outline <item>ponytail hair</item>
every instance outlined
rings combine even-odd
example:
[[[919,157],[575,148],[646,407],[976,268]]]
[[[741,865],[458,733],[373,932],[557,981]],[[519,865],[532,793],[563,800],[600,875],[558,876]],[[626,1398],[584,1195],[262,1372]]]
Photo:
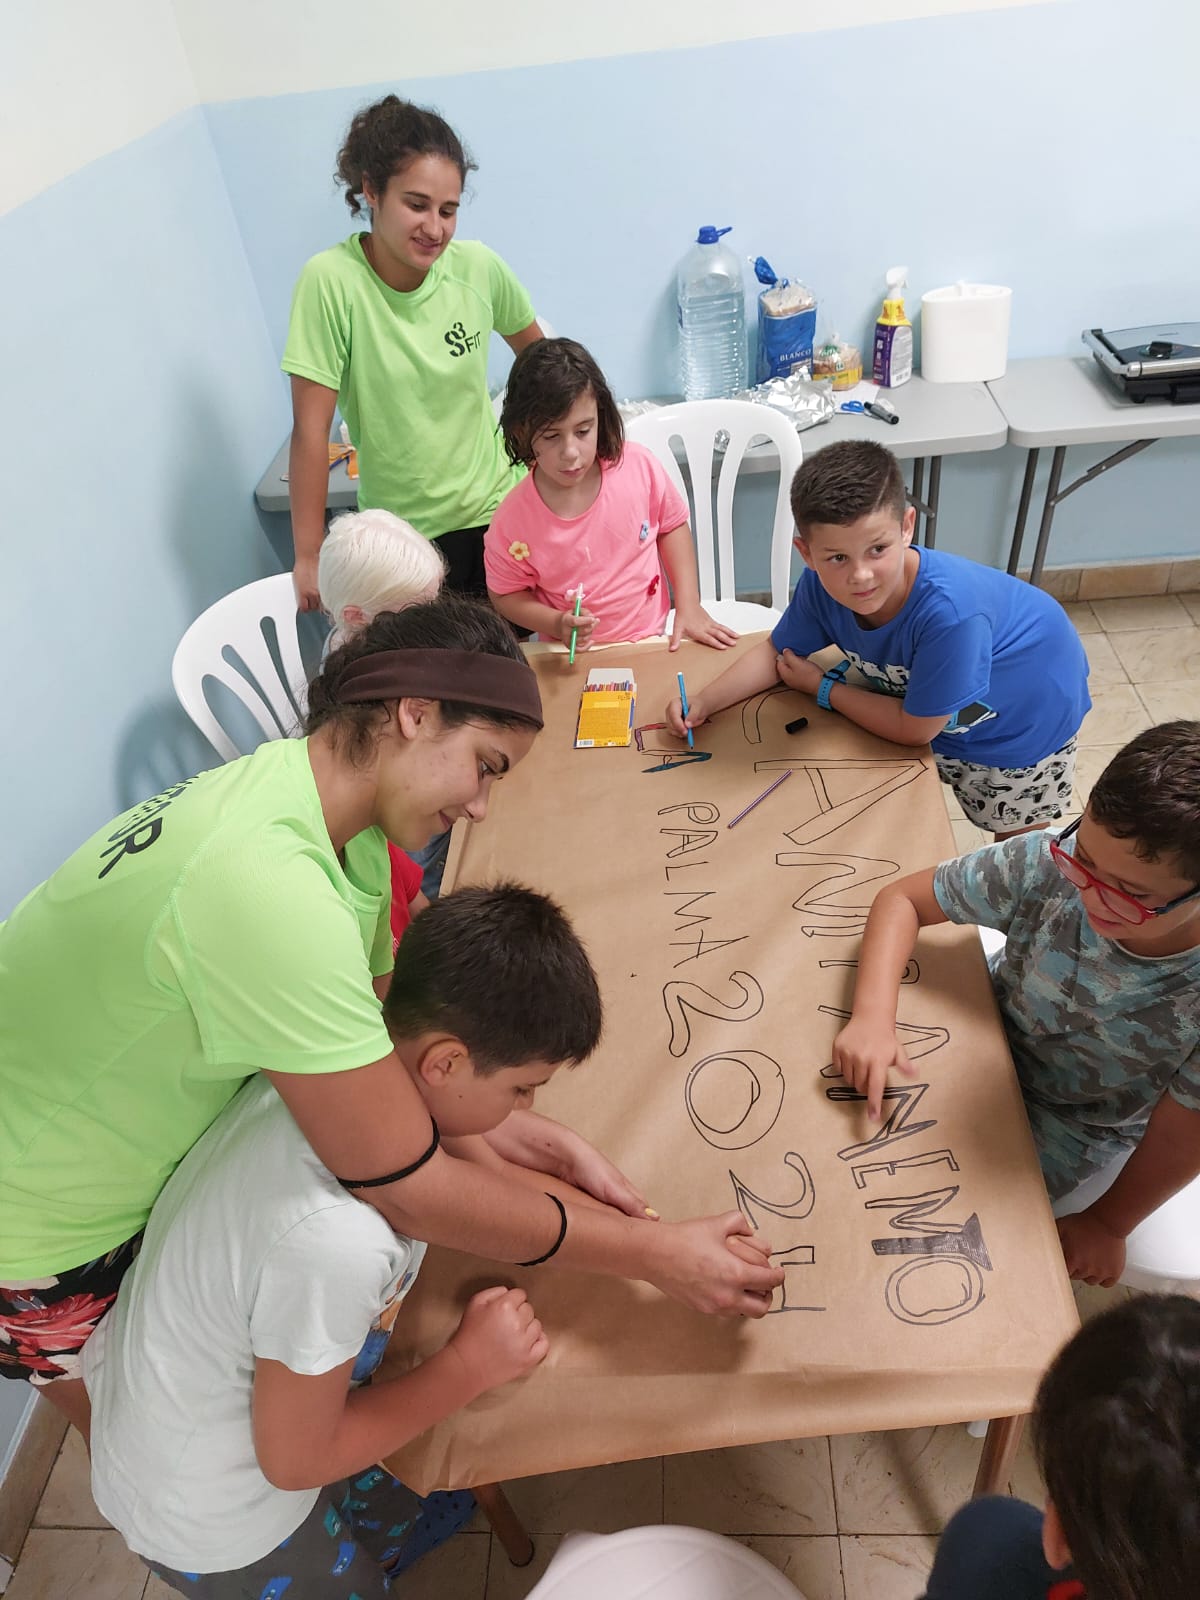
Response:
[[[361,216],[368,208],[363,205],[364,182],[368,183],[381,197],[390,179],[413,160],[425,156],[439,156],[454,164],[464,185],[469,172],[477,169],[455,132],[437,112],[390,95],[360,110],[353,118],[337,158],[335,180],[344,188],[344,197],[352,216]]]

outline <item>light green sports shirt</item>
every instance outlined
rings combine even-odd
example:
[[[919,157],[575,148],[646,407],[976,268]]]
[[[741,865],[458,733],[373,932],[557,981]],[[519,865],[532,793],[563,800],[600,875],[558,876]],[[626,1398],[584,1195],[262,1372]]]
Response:
[[[391,969],[390,878],[386,841],[376,828],[351,839],[341,865],[325,826],[305,740],[278,740],[237,761],[178,784],[106,825],[0,924],[0,1282],[29,1281],[91,1261],[140,1231],[166,1178],[248,1076],[259,1070],[333,1074],[381,1060],[391,1050],[371,978]]]
[[[481,242],[453,240],[412,292],[394,291],[375,274],[364,255],[359,233],[308,260],[294,292],[282,370],[337,391],[340,409],[359,453],[359,508],[383,508],[405,519],[429,538],[456,529],[486,526],[500,500],[523,475],[507,458],[487,391],[487,359],[491,334],[512,335],[535,320],[530,297],[506,264]]]

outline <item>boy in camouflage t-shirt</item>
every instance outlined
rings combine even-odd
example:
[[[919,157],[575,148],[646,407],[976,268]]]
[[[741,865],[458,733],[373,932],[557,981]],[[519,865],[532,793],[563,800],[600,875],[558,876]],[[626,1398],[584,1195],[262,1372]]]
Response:
[[[1138,1147],[1106,1194],[1058,1227],[1071,1276],[1109,1285],[1121,1275],[1128,1232],[1200,1172],[1200,722],[1179,721],[1150,729],[1121,750],[1097,781],[1084,816],[1055,839],[1042,832],[1027,833],[891,884],[877,895],[865,930],[852,1017],[834,1044],[834,1063],[868,1099],[869,1114],[877,1118],[889,1067],[912,1071],[894,1030],[900,978],[920,928],[948,921],[986,925],[1007,935],[992,968],[993,983],[1049,1193],[1056,1200],[1127,1150]]]

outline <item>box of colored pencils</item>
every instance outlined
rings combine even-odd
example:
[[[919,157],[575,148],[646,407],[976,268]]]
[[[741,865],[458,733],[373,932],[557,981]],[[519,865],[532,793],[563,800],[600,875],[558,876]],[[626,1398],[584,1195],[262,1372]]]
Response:
[[[585,687],[581,694],[575,748],[580,749],[629,746],[632,741],[636,687],[631,669],[619,667],[593,669],[589,671]]]

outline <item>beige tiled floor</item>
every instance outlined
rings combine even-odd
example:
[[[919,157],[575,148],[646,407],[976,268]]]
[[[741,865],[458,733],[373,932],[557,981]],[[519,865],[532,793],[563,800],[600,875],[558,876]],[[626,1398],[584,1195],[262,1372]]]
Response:
[[[579,1527],[601,1532],[662,1521],[694,1524],[736,1537],[786,1573],[807,1600],[914,1600],[921,1592],[938,1531],[953,1508],[969,1496],[980,1447],[961,1426],[771,1444],[645,1461],[510,1484],[510,1498],[536,1540],[535,1562],[525,1570],[512,1569],[498,1543],[479,1522],[415,1568],[404,1591],[413,1600],[522,1600],[546,1568],[563,1533]],[[1161,719],[1200,716],[1200,593],[1072,604],[1067,608],[1090,654],[1094,706],[1081,732],[1075,801],[1080,810],[1096,777],[1123,742]],[[91,1504],[84,1450],[76,1435],[70,1433],[49,1482],[5,1600],[167,1600],[170,1592],[147,1574]],[[1024,1440],[1012,1478],[1014,1491],[1036,1501],[1041,1491],[1028,1439]],[[948,788],[944,793],[959,849],[976,848],[986,838],[963,818]],[[1104,1290],[1080,1291],[1084,1314],[1108,1300]]]

